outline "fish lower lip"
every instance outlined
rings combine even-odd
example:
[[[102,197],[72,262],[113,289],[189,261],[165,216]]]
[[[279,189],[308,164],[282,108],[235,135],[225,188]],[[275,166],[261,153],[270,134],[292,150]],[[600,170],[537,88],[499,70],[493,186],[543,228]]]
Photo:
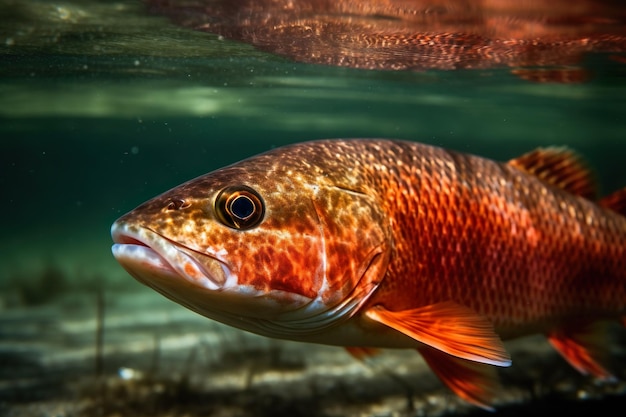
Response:
[[[231,275],[228,267],[220,261],[208,255],[197,252],[176,243],[148,229],[142,228],[130,230],[128,226],[116,224],[112,228],[112,235],[114,242],[112,249],[113,254],[117,261],[134,277],[140,281],[147,283],[163,278],[182,278],[194,285],[213,290],[217,290],[223,288]]]
[[[163,277],[168,275],[173,276],[180,276],[165,259],[160,256],[157,252],[142,244],[120,243],[115,243],[112,247],[112,252],[117,261],[133,276],[139,280],[144,281],[148,279],[147,274]]]

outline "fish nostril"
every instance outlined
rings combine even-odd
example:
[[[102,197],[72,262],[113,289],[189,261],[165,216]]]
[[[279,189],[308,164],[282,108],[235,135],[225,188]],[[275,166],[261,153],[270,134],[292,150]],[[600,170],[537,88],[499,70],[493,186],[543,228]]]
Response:
[[[175,211],[179,210],[184,209],[190,206],[191,204],[183,199],[175,198],[170,198],[166,206],[166,210],[169,211]]]

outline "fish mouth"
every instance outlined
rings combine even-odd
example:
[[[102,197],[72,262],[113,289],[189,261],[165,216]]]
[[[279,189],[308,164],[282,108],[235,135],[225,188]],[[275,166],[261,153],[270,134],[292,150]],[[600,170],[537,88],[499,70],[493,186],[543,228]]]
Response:
[[[112,252],[117,261],[135,278],[144,284],[154,287],[160,280],[182,278],[194,286],[198,286],[210,290],[221,290],[232,286],[236,278],[226,263],[208,254],[196,251],[178,243],[148,228],[139,226],[132,226],[125,223],[114,222],[111,229],[111,235],[114,242]]]

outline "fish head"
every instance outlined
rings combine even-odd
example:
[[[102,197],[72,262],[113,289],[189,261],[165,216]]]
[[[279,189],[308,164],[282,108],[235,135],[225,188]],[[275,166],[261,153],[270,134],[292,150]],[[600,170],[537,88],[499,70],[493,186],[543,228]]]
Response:
[[[133,277],[173,300],[205,316],[233,326],[268,336],[295,339],[294,333],[320,331],[352,316],[376,288],[384,276],[390,253],[389,236],[384,215],[376,199],[365,190],[338,183],[322,167],[311,164],[304,158],[276,154],[273,158],[265,156],[250,159],[194,179],[150,200],[118,219],[112,226],[113,254],[118,261]]]

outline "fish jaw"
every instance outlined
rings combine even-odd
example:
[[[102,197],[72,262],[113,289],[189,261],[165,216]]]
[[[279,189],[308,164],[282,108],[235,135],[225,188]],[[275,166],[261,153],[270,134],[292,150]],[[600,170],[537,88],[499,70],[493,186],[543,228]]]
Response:
[[[115,258],[128,273],[141,283],[155,290],[170,299],[205,317],[251,332],[272,337],[288,338],[290,323],[297,326],[302,325],[301,319],[315,313],[316,307],[320,308],[316,300],[300,295],[278,290],[261,290],[249,285],[240,283],[237,274],[233,272],[227,261],[223,259],[228,254],[223,249],[212,254],[200,253],[159,234],[148,227],[125,221],[122,217],[112,225],[111,234],[114,242],[112,252]],[[318,325],[313,318],[311,326]],[[275,327],[274,322],[284,323]]]
[[[135,226],[119,221],[112,224],[111,233],[114,243],[112,250],[114,257],[134,278],[143,283],[149,285],[155,278],[164,279],[178,279],[182,278],[194,286],[210,290],[222,290],[235,287],[237,283],[237,278],[225,262],[205,253],[200,253],[172,241],[145,227]]]

